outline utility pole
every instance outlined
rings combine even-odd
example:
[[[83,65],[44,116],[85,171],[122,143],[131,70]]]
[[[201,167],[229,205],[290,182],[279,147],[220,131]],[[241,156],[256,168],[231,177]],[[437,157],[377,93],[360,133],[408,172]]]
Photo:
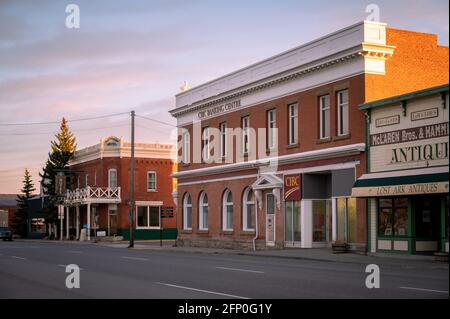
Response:
[[[133,248],[134,246],[134,210],[135,206],[134,193],[134,156],[135,140],[134,142],[135,136],[135,111],[131,111],[131,146],[130,169],[130,219],[129,217],[130,225],[130,239],[129,248]]]

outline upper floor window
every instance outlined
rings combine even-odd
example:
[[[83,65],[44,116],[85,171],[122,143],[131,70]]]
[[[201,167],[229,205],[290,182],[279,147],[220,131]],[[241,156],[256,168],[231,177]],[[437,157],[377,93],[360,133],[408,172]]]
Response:
[[[223,159],[224,158],[227,156],[227,137],[226,132],[227,128],[227,124],[225,122],[220,124],[220,155]]]
[[[77,187],[79,190],[80,186],[80,177],[81,176],[77,175]]]
[[[95,169],[94,176],[94,186],[97,186],[97,172]]]
[[[199,230],[208,230],[208,198],[207,193],[203,192],[200,196],[200,203],[199,208],[200,206],[199,215]]]
[[[267,128],[268,132],[267,137],[268,135],[267,147],[270,149],[274,149],[276,145],[276,129],[275,131],[276,123],[276,112],[273,108],[273,110],[269,110],[267,113]]]
[[[147,172],[147,191],[156,191],[157,185],[157,179],[156,172],[152,171],[148,171],[150,172]]]
[[[89,175],[87,172],[85,175],[85,187],[87,188],[89,185]]]
[[[108,187],[111,188],[117,188],[117,170],[115,169],[109,169],[108,172]]]
[[[242,152],[243,154],[247,154],[249,153],[250,145],[249,133],[250,129],[250,121],[248,116],[242,118]]]
[[[325,139],[330,137],[330,96],[328,95],[324,95],[319,98],[320,108],[320,139]]]
[[[223,230],[226,231],[232,231],[233,229],[233,201],[232,194],[230,190],[228,190],[224,193],[223,200]]]
[[[339,91],[337,94],[338,116],[338,136],[348,135],[349,131],[349,101],[348,90],[342,90],[344,91]]]
[[[203,153],[203,161],[205,162],[209,161],[210,157],[210,134],[209,127],[205,127],[203,130]]]
[[[190,162],[190,135],[188,130],[184,130],[182,136],[182,162],[186,164]]]
[[[298,104],[292,104],[288,105],[288,120],[289,138],[289,142],[288,140],[289,145],[294,145],[298,143]]]

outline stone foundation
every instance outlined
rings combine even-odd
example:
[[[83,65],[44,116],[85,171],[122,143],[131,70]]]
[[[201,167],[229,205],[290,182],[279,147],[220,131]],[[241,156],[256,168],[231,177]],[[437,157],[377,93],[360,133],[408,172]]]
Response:
[[[188,238],[177,238],[176,245],[182,247],[187,247],[210,248],[224,249],[241,250],[253,250],[253,241],[245,240],[228,240],[220,239]],[[267,247],[265,241],[261,240],[256,240],[256,250],[277,249],[283,249],[283,242],[277,242],[275,247]]]

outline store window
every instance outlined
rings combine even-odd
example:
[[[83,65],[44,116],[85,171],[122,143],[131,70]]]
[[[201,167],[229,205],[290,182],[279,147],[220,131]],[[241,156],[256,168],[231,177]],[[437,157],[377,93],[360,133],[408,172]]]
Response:
[[[337,233],[337,241],[343,242],[354,243],[356,242],[356,198],[337,198],[336,201]]]
[[[403,237],[408,235],[408,198],[383,198],[379,200],[379,213],[378,230],[378,234],[382,236],[390,236]]]
[[[331,237],[331,202],[327,200],[315,200],[312,205],[313,211],[313,242],[328,242]]]
[[[160,226],[160,207],[158,206],[137,206],[137,228],[159,228]]]

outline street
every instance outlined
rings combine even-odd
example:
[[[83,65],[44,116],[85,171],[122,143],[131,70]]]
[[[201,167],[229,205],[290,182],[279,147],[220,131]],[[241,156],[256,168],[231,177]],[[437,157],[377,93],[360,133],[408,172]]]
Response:
[[[407,260],[401,265],[383,265],[383,257],[379,261],[381,283],[379,289],[368,289],[365,285],[366,278],[365,265],[354,263],[332,262],[235,255],[231,254],[205,254],[174,251],[142,250],[131,250],[121,247],[117,248],[92,244],[46,243],[32,242],[0,242],[0,298],[152,298],[199,299],[222,298],[243,299],[306,298],[449,298],[448,264],[429,262],[425,266],[412,266]],[[80,289],[68,289],[65,284],[67,275],[65,267],[69,264],[77,264],[80,268]]]

